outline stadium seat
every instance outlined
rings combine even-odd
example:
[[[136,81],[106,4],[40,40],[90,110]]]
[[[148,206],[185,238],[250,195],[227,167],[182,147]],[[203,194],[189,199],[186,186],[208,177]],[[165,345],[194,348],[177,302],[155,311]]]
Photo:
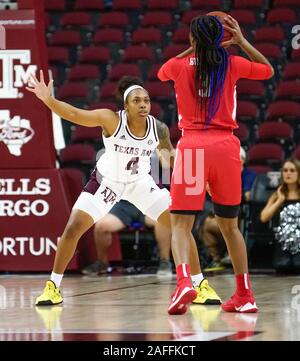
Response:
[[[238,21],[239,25],[243,26],[252,26],[256,25],[257,21],[255,14],[256,13],[250,10],[246,10],[242,9],[243,10],[231,10],[229,13],[230,15]]]
[[[207,11],[198,9],[200,10],[188,10],[183,13],[181,23],[189,26],[191,22],[192,19],[200,15],[202,15],[206,13]]]
[[[124,64],[120,63],[122,64],[114,64],[109,72],[108,77],[110,81],[116,81],[123,77],[125,75],[127,75],[141,77],[141,72],[139,66],[136,64]]]
[[[113,9],[116,10],[139,10],[143,8],[143,5],[141,0],[129,0],[131,1],[125,0],[114,0],[113,3]]]
[[[234,131],[235,137],[236,135],[239,139],[242,145],[245,145],[249,139],[249,130],[247,126],[243,123],[239,123],[239,128],[235,129]]]
[[[102,14],[98,22],[98,26],[105,27],[123,28],[123,29],[127,27],[130,23],[128,15],[126,13],[118,11],[113,11],[111,12]]]
[[[70,12],[72,13],[67,13],[63,15],[60,21],[62,27],[75,27],[73,26],[80,27],[88,27],[92,28],[92,21],[91,16],[89,13],[85,12]]]
[[[71,138],[72,143],[82,143],[88,141],[98,141],[102,139],[102,128],[100,127],[87,127],[78,125],[72,129]]]
[[[266,18],[266,22],[269,24],[278,24],[289,23],[293,24],[297,23],[298,18],[297,14],[294,10],[287,8],[276,8],[269,10],[269,11]]]
[[[69,61],[69,56],[68,49],[67,49],[64,47],[53,46],[49,46],[48,49],[48,59],[50,64],[67,64]]]
[[[74,8],[76,10],[94,10],[98,11],[100,10],[104,10],[104,1],[102,0],[76,0]]]
[[[96,44],[116,43],[121,44],[124,42],[124,34],[122,30],[117,28],[104,28],[106,29],[97,30],[94,36],[93,42]]]
[[[44,4],[46,12],[47,11],[64,11],[66,8],[66,4],[65,0],[44,0]]]
[[[274,164],[274,163],[278,165],[282,163],[284,159],[285,155],[283,150],[281,146],[279,144],[265,143],[259,143],[261,144],[256,144],[251,146],[248,152],[247,156],[248,160],[248,164],[265,164],[270,165]]]
[[[259,116],[259,109],[256,103],[251,101],[238,101],[237,107],[237,111],[236,116],[239,121],[243,121],[245,122],[258,120]]]
[[[292,61],[300,61],[300,49],[293,49],[291,53],[291,57]]]
[[[283,54],[281,49],[278,45],[271,43],[258,43],[260,44],[255,44],[255,48],[259,51],[266,57],[271,60],[281,62],[284,60]]]
[[[275,8],[280,7],[288,6],[289,7],[296,7],[300,8],[300,0],[274,0],[274,6]]]
[[[277,26],[264,26],[262,27],[257,29],[255,33],[254,40],[256,44],[260,42],[261,43],[265,43],[263,42],[270,43],[279,43],[283,42],[286,38],[286,36],[282,28]]]
[[[102,85],[100,89],[100,98],[101,100],[106,99],[115,99],[115,94],[117,87],[117,82],[109,82],[107,83]]]
[[[65,165],[71,163],[76,163],[80,164],[80,163],[93,165],[95,163],[96,157],[96,152],[93,146],[92,146],[88,144],[70,144],[60,152],[60,159],[63,164]]]
[[[161,43],[162,41],[162,35],[160,31],[160,30],[153,28],[139,28],[132,33],[132,44],[152,43]]]
[[[257,131],[257,141],[261,142],[268,141],[277,141],[281,144],[285,144],[286,143],[291,144],[292,140],[293,142],[293,137],[294,133],[293,129],[288,123],[284,122],[276,122],[270,121],[272,122],[265,122],[259,125],[259,127]]]
[[[208,10],[206,11],[215,9],[217,10],[221,10],[223,7],[223,1],[221,0],[212,0],[208,1],[204,0],[191,0],[191,8],[194,9],[206,9]]]
[[[76,46],[81,44],[81,40],[80,33],[79,31],[69,30],[59,30],[52,35],[51,42],[52,45],[63,46],[76,45]]]
[[[157,0],[148,0],[147,2],[147,6],[149,10],[153,11],[154,10],[175,10],[178,8],[179,2],[178,0],[163,0],[165,1]]]
[[[91,47],[84,48],[81,53],[79,58],[79,62],[81,63],[85,63],[96,64],[103,63],[108,64],[111,58],[110,50],[106,47],[98,46],[89,46]]]
[[[266,89],[263,82],[259,81],[255,81],[246,79],[240,79],[237,83],[237,91],[238,97],[243,99],[259,101],[266,102]]]
[[[157,75],[158,71],[160,68],[162,64],[152,64],[152,65],[149,71],[148,76],[148,80],[158,80]]]
[[[248,8],[259,10],[263,10],[266,4],[266,1],[264,0],[234,0],[233,4],[233,8],[236,9],[250,9]]]
[[[166,11],[152,11],[144,14],[144,16],[141,21],[141,26],[146,27],[150,27],[152,26],[162,28],[160,27],[166,26],[170,26],[172,23],[172,18],[170,13]]]
[[[127,62],[133,62],[141,60],[146,60],[150,62],[154,62],[154,53],[152,48],[142,45],[133,45],[126,48],[122,57],[122,61]]]
[[[277,86],[276,93],[276,99],[281,99],[296,100],[294,101],[300,100],[300,83],[297,81],[283,81]]]
[[[299,80],[300,78],[300,62],[296,62],[298,63],[288,63],[284,69],[283,76],[283,80]]]
[[[168,60],[169,58],[174,57],[181,53],[182,52],[187,49],[188,45],[189,44],[169,44],[164,50],[162,54],[164,60]]]
[[[300,143],[296,148],[294,152],[294,154],[293,154],[296,159],[300,160]]]
[[[115,112],[119,111],[118,110],[118,105],[117,107],[116,103],[107,101],[102,101],[104,102],[99,102],[91,103],[88,107],[88,109],[92,110],[97,109],[109,109]]]
[[[272,103],[268,106],[267,113],[267,119],[270,120],[274,119],[275,120],[282,119],[288,121],[288,120],[295,121],[299,121],[300,119],[300,106],[297,102],[289,101],[276,101]]]
[[[76,64],[75,66],[70,69],[69,75],[69,79],[70,81],[87,80],[94,79],[99,80],[100,76],[99,68],[97,65],[85,64]]]
[[[190,28],[187,26],[183,27],[181,27],[176,30],[173,35],[172,40],[173,43],[184,43],[187,47],[187,45],[189,42],[189,36]]]
[[[173,95],[173,88],[169,83],[165,82],[163,83],[159,81],[147,81],[145,84],[145,89],[147,89],[149,93],[151,98],[160,99],[167,99],[171,101],[171,99],[170,99]]]
[[[74,82],[65,84],[61,87],[60,88],[58,92],[58,98],[63,99],[85,99],[88,97],[89,91],[88,87],[86,84],[80,83],[72,83]]]

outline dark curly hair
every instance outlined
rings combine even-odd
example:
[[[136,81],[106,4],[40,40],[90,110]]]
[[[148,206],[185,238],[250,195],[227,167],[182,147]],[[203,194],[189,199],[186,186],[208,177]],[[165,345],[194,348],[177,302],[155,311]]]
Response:
[[[138,77],[134,76],[124,76],[119,80],[115,94],[117,99],[120,101],[123,101],[123,97],[126,90],[128,88],[133,85],[139,85],[143,87],[144,85],[142,79]]]

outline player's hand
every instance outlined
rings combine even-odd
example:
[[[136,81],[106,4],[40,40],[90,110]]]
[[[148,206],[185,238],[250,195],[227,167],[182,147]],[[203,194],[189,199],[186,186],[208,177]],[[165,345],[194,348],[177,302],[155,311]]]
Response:
[[[227,15],[227,16],[223,18],[224,22],[223,27],[232,34],[232,38],[230,40],[222,42],[221,45],[225,48],[235,44],[240,44],[244,39],[242,32],[238,23],[234,18],[229,15]]]
[[[277,190],[277,200],[278,202],[282,203],[284,202],[286,198],[282,190],[282,186],[280,186]]]
[[[40,70],[40,80],[39,80],[33,75],[32,74],[28,82],[29,87],[26,87],[27,90],[35,94],[39,99],[43,101],[47,99],[47,98],[51,96],[51,90],[53,82],[53,80],[49,81],[48,85],[45,84],[43,72],[44,71]]]

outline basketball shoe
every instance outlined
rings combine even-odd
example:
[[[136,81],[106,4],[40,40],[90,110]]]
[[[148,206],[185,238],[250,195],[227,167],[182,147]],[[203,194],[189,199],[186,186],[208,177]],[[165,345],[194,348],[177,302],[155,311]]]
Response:
[[[192,286],[190,281],[191,280],[183,278],[180,282],[179,281],[176,288],[174,292],[171,297],[171,302],[168,309],[168,313],[171,314],[183,314],[187,311],[187,307],[186,305],[191,302],[197,297],[197,293]]]
[[[221,305],[223,311],[228,312],[252,313],[256,313],[258,311],[253,294],[251,291],[247,291],[244,296],[240,296],[236,293],[227,301]]]
[[[59,304],[63,302],[63,299],[60,292],[60,289],[56,287],[55,283],[52,281],[47,281],[44,289],[42,294],[38,297],[36,299],[35,305],[38,306],[44,306],[55,305]]]
[[[194,287],[197,293],[197,297],[192,301],[194,304],[209,305],[219,305],[221,304],[221,300],[214,289],[208,284],[208,280],[207,279],[203,279],[198,287]]]

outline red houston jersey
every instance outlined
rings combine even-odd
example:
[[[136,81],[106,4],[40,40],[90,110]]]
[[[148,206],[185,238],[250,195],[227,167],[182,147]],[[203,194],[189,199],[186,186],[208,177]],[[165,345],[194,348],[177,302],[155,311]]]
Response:
[[[166,81],[170,80],[174,81],[178,111],[179,129],[203,129],[205,124],[204,118],[199,110],[198,97],[196,93],[194,82],[195,66],[195,55],[190,55],[183,58],[171,58],[158,70],[158,78],[162,81]],[[236,94],[236,83],[239,78],[244,78],[256,80],[262,80],[270,78],[272,73],[272,68],[268,65],[252,62],[242,57],[230,55],[228,67],[219,109],[218,110],[208,126],[208,128],[226,129],[233,129],[238,127],[236,120],[236,109],[237,105]]]

